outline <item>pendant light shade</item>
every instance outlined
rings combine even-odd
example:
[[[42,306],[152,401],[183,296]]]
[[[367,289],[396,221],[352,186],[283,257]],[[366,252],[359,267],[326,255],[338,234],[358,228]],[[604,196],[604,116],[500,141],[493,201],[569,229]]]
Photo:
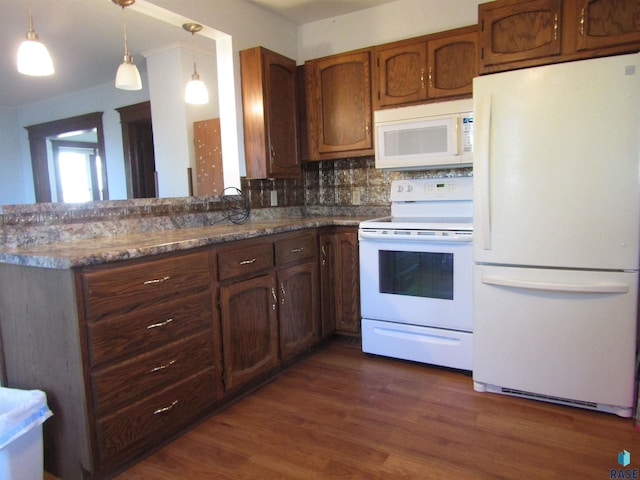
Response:
[[[25,39],[21,44],[18,50],[17,57],[17,68],[20,73],[31,76],[45,76],[52,75],[54,71],[53,63],[49,53],[45,45],[38,40],[38,36],[33,27],[33,23],[31,11],[31,4],[29,1],[28,8],[28,30]]]
[[[194,23],[187,23],[183,25],[183,29],[184,29],[192,34],[193,54],[193,59],[194,69],[191,79],[187,84],[185,91],[185,102],[189,104],[201,105],[209,102],[208,92],[206,86],[199,76],[196,65],[196,60],[195,39],[194,34],[198,32],[202,29],[201,25]]]
[[[209,98],[207,89],[203,81],[200,80],[197,72],[194,72],[191,79],[188,83],[186,87],[185,94],[185,102],[191,104],[198,104],[196,105],[206,104],[209,102]]]
[[[122,8],[123,35],[124,39],[124,58],[123,62],[119,67],[116,74],[115,84],[116,88],[124,90],[142,90],[142,84],[140,74],[128,50],[125,15],[124,11],[126,7],[135,3],[135,0],[111,0]]]
[[[116,88],[124,90],[142,90],[142,84],[140,74],[130,55],[125,55],[123,63],[118,68],[115,81]]]

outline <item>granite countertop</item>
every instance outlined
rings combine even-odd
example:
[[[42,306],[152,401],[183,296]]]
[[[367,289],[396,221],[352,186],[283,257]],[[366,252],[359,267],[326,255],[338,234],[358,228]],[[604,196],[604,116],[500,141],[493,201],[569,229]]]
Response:
[[[0,246],[0,263],[5,263],[56,269],[66,269],[119,261],[204,246],[315,227],[328,226],[356,226],[362,221],[373,217],[347,216],[307,216],[303,217],[267,219],[251,219],[243,224],[226,223],[192,228],[179,228],[139,233],[135,233],[26,246],[14,247]]]

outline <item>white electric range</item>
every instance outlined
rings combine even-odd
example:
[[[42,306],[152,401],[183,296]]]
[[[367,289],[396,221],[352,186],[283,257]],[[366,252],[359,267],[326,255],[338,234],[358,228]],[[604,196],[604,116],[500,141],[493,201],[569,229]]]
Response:
[[[393,181],[391,189],[391,217],[363,221],[359,227],[360,271],[363,352],[465,370],[472,370],[472,302],[473,230],[472,177],[467,177],[442,178]]]

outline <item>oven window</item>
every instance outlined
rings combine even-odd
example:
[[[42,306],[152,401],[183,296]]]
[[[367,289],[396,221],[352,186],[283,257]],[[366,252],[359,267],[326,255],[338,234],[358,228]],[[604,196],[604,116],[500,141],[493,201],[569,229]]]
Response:
[[[379,252],[379,278],[380,292],[384,293],[442,299],[453,300],[453,253],[445,253],[416,252],[400,251],[383,251]]]

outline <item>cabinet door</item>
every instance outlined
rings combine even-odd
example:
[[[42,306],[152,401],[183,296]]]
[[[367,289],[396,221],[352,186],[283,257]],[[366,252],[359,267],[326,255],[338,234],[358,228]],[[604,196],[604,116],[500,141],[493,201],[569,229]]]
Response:
[[[428,98],[439,98],[472,94],[472,88],[473,78],[478,75],[477,60],[477,32],[449,36],[428,41]]]
[[[222,332],[225,386],[228,391],[248,382],[263,373],[267,372],[278,364],[277,322],[277,302],[274,277],[270,274],[220,287],[221,328]]]
[[[269,175],[277,177],[300,177],[300,163],[298,155],[297,135],[296,84],[296,62],[264,49],[263,53],[266,87],[266,94],[267,122],[269,149],[268,155],[269,161]]]
[[[347,53],[310,61],[305,67],[307,78],[307,94],[309,139],[310,155],[313,160],[369,155],[373,155],[371,92],[370,49]]]
[[[480,29],[479,36],[480,58],[481,69],[491,65],[497,65],[515,62],[522,62],[561,54],[560,22],[561,18],[561,0],[533,0],[524,2],[520,0],[502,0],[478,5],[478,12]]]
[[[577,23],[577,32],[565,32],[570,35],[577,35],[576,47],[578,51],[595,49],[640,42],[640,0],[572,0],[566,2],[567,15],[571,15]]]
[[[336,283],[334,270],[335,266],[335,241],[333,233],[323,233],[319,235],[320,255],[320,266],[321,318],[321,337],[326,338],[335,332],[336,324],[336,303],[334,293]]]
[[[244,130],[245,155],[247,168],[247,178],[271,178],[276,177],[285,178],[298,177],[300,173],[300,162],[298,154],[297,131],[296,65],[295,61],[261,47],[240,51]]]
[[[335,277],[334,291],[336,306],[336,329],[339,333],[356,334],[360,332],[360,300],[359,277],[359,259],[357,230],[351,231],[341,231],[335,234],[334,238],[335,248],[335,264],[333,269]]]
[[[317,341],[319,328],[317,295],[318,287],[317,277],[318,273],[316,261],[281,269],[277,274],[279,306],[279,331],[280,349],[282,360],[288,359],[310,347]]]
[[[377,71],[376,75],[377,85],[375,99],[376,107],[384,107],[422,101],[427,99],[426,69],[427,65],[427,45],[425,41],[421,41],[411,44],[395,45],[377,47],[375,51]],[[472,62],[476,62],[475,56]]]

